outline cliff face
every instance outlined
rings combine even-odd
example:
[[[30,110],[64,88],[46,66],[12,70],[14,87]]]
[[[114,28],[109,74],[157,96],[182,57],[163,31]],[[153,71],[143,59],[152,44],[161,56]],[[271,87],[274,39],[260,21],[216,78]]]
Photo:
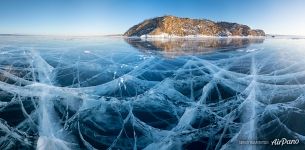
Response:
[[[165,35],[182,36],[194,35],[215,36],[265,36],[264,30],[254,30],[247,26],[235,23],[223,22],[214,22],[209,20],[201,19],[197,19],[181,18],[173,16],[162,16],[164,17],[159,17],[143,21],[143,22],[134,26],[124,33],[124,36],[141,36],[146,35],[150,36],[161,35],[167,34]]]

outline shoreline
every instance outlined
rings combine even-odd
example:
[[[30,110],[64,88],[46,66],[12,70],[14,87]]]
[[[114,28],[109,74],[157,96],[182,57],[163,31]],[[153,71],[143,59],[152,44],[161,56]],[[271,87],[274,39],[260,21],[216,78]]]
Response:
[[[202,39],[305,39],[305,36],[299,35],[279,35],[267,34],[264,36],[215,36],[195,35],[181,36],[163,35],[159,35],[131,36],[126,36],[118,34],[116,35],[85,35],[81,36],[75,35],[39,35],[21,34],[0,34],[0,37],[44,37],[63,38],[104,38],[108,37],[113,38],[135,39],[148,40],[163,39],[168,40],[173,39],[187,39],[191,40]]]
[[[269,36],[212,36],[196,35],[180,36],[172,36],[156,35],[143,35],[145,36],[141,35],[143,36],[129,36],[131,37],[125,36],[121,36],[128,39],[208,39],[215,38],[219,39],[236,38],[266,38]]]

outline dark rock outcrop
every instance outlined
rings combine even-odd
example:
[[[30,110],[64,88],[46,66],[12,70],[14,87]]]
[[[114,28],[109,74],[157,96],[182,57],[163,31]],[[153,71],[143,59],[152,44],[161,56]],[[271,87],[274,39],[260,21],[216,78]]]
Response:
[[[160,35],[171,36],[189,36],[193,35],[212,36],[265,36],[264,30],[254,30],[249,27],[250,26],[235,23],[223,22],[214,22],[209,20],[203,19],[199,19],[181,18],[173,16],[162,16],[164,17],[159,17],[151,19],[146,20],[134,26],[124,33],[124,36],[156,36]]]

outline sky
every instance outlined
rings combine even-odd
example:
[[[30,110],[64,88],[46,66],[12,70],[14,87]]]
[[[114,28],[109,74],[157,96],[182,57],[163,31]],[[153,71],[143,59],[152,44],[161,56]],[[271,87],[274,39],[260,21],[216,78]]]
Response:
[[[298,35],[305,35],[305,0],[0,0],[0,34],[29,34],[52,35],[97,35],[122,34],[132,26],[139,23],[143,20],[159,16],[170,15],[201,19],[199,18],[209,19],[215,21],[224,21],[235,22],[247,25],[255,29],[263,29],[266,33],[271,34]]]

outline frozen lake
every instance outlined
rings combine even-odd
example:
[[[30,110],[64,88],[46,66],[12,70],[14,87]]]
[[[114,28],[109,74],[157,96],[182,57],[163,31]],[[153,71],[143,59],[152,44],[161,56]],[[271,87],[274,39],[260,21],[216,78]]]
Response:
[[[247,149],[305,149],[305,39],[285,38],[222,38],[186,39],[126,39],[119,37],[55,37],[33,36],[0,36],[0,149],[146,149],[151,150],[176,149],[222,149],[226,150]],[[298,143],[292,145],[271,145],[274,140],[284,138]]]

